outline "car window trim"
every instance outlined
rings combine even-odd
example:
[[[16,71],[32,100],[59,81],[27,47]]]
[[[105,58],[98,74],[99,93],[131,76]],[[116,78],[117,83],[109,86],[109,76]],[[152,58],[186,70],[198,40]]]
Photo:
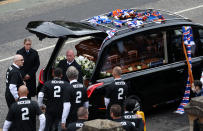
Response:
[[[186,66],[186,61],[178,61],[180,62],[176,62],[160,66],[159,66],[152,68],[141,70],[140,71],[130,72],[122,75],[122,79],[125,80],[126,80],[136,77],[142,76],[144,75],[153,73],[162,71],[163,70],[170,70],[174,68],[182,67]],[[107,77],[109,78],[105,78],[97,80],[97,82],[104,82],[104,85],[106,85],[112,82],[113,81],[113,77]],[[196,58],[192,58],[192,63],[195,63],[201,61],[203,58],[203,57],[194,57]]]

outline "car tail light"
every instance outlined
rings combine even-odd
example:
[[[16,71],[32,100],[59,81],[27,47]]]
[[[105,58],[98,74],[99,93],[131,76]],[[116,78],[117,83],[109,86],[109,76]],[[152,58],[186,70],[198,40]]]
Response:
[[[44,84],[43,73],[44,69],[41,69],[39,76],[39,82],[42,84]]]
[[[87,93],[89,99],[91,95],[97,87],[103,86],[104,83],[103,82],[99,82],[101,83],[94,84],[90,86],[87,88]]]

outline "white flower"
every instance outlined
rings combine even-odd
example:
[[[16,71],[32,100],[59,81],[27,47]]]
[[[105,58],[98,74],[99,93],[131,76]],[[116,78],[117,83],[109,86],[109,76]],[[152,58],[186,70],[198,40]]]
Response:
[[[78,57],[79,61],[83,61],[85,58],[86,57],[80,56]]]
[[[141,66],[137,66],[137,69],[142,69],[142,67]]]
[[[110,76],[111,76],[111,73],[108,73],[105,75]]]
[[[128,68],[129,71],[133,71],[133,68],[131,67]]]
[[[88,67],[88,64],[85,64],[84,67],[86,69],[88,69],[89,65]]]

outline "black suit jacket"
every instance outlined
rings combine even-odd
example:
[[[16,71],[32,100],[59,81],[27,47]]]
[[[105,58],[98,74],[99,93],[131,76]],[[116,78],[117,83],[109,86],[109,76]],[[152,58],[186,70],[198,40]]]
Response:
[[[36,94],[36,73],[40,65],[40,63],[39,56],[37,51],[31,48],[29,51],[29,53],[27,53],[24,47],[22,49],[18,50],[16,54],[18,54],[22,55],[24,59],[24,63],[23,67],[21,67],[20,71],[23,78],[27,74],[31,76],[30,80],[27,80],[26,82],[27,88],[28,86],[29,93],[32,97],[33,96]]]
[[[78,82],[83,83],[83,79],[82,76],[83,76],[81,66],[74,60],[69,66],[68,64],[66,58],[65,60],[61,60],[58,65],[58,67],[62,69],[63,71],[63,75],[62,79],[69,82],[69,81],[66,75],[66,70],[67,72],[68,67],[73,66],[79,71]]]

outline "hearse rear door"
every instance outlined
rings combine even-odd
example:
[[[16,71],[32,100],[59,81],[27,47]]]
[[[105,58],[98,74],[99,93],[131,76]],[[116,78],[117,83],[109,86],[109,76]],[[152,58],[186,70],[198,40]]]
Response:
[[[41,40],[44,38],[54,38],[71,37],[80,37],[90,35],[99,34],[103,34],[105,33],[98,30],[92,26],[89,25],[84,23],[78,22],[60,21],[31,21],[33,22],[29,22],[26,28],[28,31],[32,33],[37,35],[37,37]]]
[[[52,53],[48,63],[43,73],[43,79],[44,81],[48,80],[51,75],[52,71],[52,68],[54,61],[56,58],[60,50],[67,39],[72,38],[78,38],[88,36],[103,36],[103,37],[107,35],[106,33],[99,30],[98,30],[92,26],[85,23],[79,22],[60,21],[31,21],[33,22],[29,22],[26,28],[28,31],[34,34],[41,40],[45,38],[58,38],[58,40]]]

